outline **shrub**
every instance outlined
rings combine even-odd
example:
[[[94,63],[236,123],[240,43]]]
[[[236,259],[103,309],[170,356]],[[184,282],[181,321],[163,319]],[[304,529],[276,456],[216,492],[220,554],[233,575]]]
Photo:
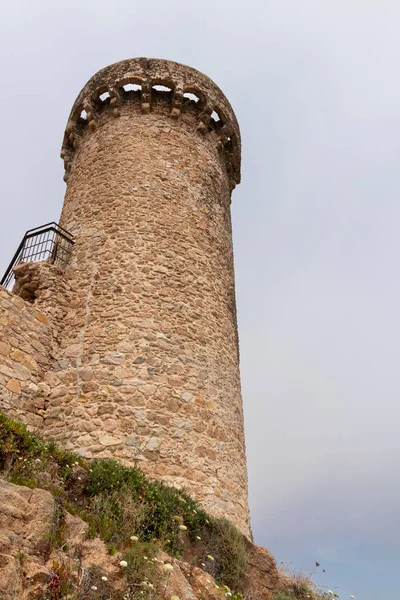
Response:
[[[56,444],[43,442],[38,436],[30,433],[24,425],[6,417],[0,411],[0,470],[11,482],[50,490],[57,498],[53,530],[51,536],[51,546],[62,546],[64,529],[64,507],[84,519],[89,525],[88,536],[98,535],[107,543],[110,555],[122,550],[128,564],[128,573],[132,586],[139,577],[133,574],[135,569],[150,569],[139,560],[145,551],[150,559],[159,547],[176,557],[184,556],[187,550],[196,563],[206,563],[206,570],[232,589],[242,590],[246,565],[246,554],[244,538],[231,522],[224,519],[211,518],[188,494],[159,482],[149,481],[137,467],[125,467],[114,460],[94,460],[88,464],[74,454],[58,448]],[[86,469],[87,480],[81,486],[77,485],[75,473],[77,465]],[[138,543],[132,544],[130,536],[138,536]],[[207,555],[212,556],[214,560],[207,559]]]

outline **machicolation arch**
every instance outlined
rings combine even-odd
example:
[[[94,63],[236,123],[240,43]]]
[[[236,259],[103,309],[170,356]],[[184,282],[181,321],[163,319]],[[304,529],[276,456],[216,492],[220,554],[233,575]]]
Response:
[[[66,182],[74,157],[74,153],[87,129],[91,131],[96,129],[104,113],[110,113],[117,119],[120,115],[120,106],[127,102],[137,103],[139,110],[145,115],[150,113],[157,105],[161,105],[168,116],[175,119],[188,112],[195,112],[199,134],[212,136],[217,147],[225,162],[232,189],[240,182],[240,134],[237,122],[229,102],[213,82],[197,71],[172,62],[153,59],[135,59],[112,65],[96,74],[81,91],[70,114],[65,133],[61,153],[64,162]]]

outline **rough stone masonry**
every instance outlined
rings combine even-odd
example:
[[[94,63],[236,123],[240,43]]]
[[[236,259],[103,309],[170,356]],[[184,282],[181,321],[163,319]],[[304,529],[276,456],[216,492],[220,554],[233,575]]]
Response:
[[[247,479],[239,369],[230,206],[232,190],[240,180],[240,133],[233,110],[222,92],[209,78],[189,67],[165,60],[138,58],[113,64],[94,75],[80,93],[69,116],[62,149],[67,187],[60,225],[75,236],[71,264],[64,271],[40,264],[19,267],[24,285],[16,268],[16,293],[29,283],[31,308],[45,315],[51,334],[51,360],[41,365],[42,384],[36,378],[29,390],[30,406],[40,406],[40,414],[33,423],[47,438],[55,440],[89,458],[113,457],[127,464],[137,464],[147,475],[184,488],[213,513],[231,519],[247,536],[251,536],[247,495]],[[6,410],[20,400],[21,386],[9,367],[0,383],[0,405]],[[41,390],[40,403],[33,398],[36,387]]]

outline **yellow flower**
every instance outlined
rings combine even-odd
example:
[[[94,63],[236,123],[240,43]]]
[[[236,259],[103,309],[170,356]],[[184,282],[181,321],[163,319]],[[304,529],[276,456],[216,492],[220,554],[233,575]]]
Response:
[[[172,564],[168,563],[166,563],[163,568],[164,572],[168,573],[172,573],[174,568],[173,568]]]
[[[173,517],[173,521],[174,520],[178,522],[183,522],[183,517],[182,517],[178,515],[177,515]]]
[[[138,542],[138,539],[140,539],[136,536],[134,535],[130,537],[130,540],[134,543]]]
[[[210,561],[214,561],[215,560],[213,556],[209,555],[207,555],[207,557]]]
[[[187,529],[188,528],[184,525],[179,525],[179,529],[183,531],[186,531]]]

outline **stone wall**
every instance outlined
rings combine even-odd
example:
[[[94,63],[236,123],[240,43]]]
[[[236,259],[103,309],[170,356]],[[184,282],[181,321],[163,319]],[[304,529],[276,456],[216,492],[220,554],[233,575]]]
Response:
[[[21,420],[37,430],[42,428],[46,398],[50,392],[50,388],[46,381],[46,375],[51,365],[55,344],[52,325],[48,317],[16,295],[11,293],[0,287],[0,409],[10,416]]]

